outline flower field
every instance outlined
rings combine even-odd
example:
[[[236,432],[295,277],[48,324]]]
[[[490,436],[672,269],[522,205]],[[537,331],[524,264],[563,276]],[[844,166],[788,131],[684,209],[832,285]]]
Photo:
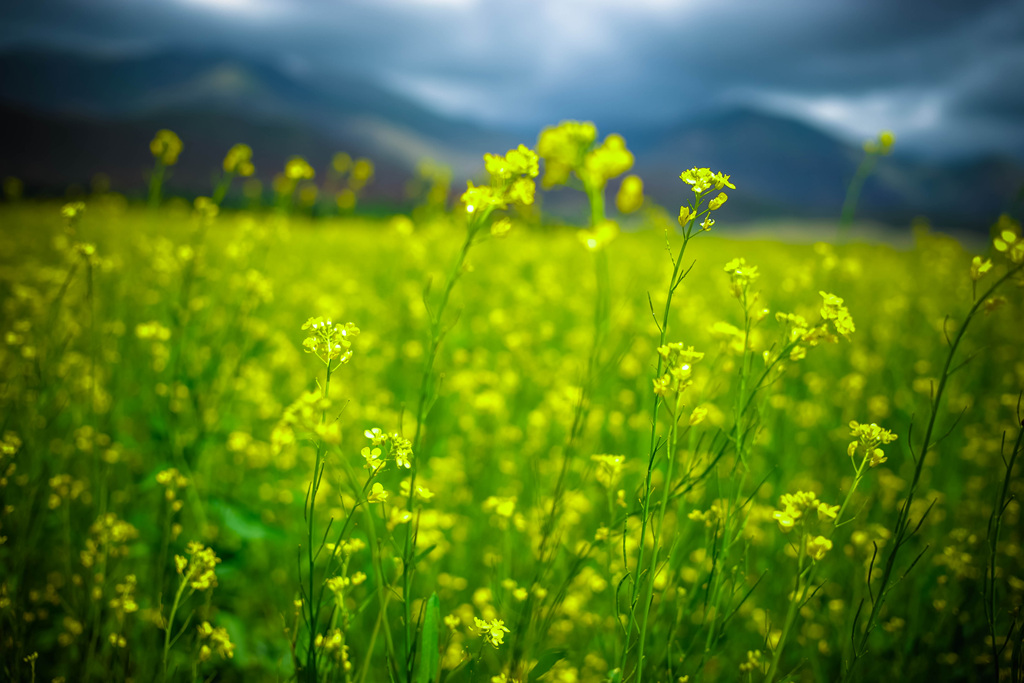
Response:
[[[224,208],[235,178],[252,175],[252,152],[242,145],[228,153],[221,183],[193,203],[171,198],[162,181],[183,147],[175,135],[155,138],[149,207],[103,191],[71,204],[21,200],[0,204],[0,500],[0,665],[7,681],[58,681],[627,682],[944,680],[1024,681],[1024,557],[1020,504],[1024,366],[1024,241],[1013,217],[993,217],[992,238],[976,249],[919,228],[909,249],[859,240],[847,215],[842,240],[809,244],[730,237],[726,199],[744,188],[723,169],[680,169],[679,205],[667,212],[646,202],[624,140],[569,121],[544,131],[535,145],[485,157],[488,175],[451,202],[435,168],[414,212],[378,218],[351,213],[373,167],[338,157],[338,210],[311,217],[317,171],[295,159],[275,183],[273,208]],[[555,225],[541,209],[546,189],[585,196],[589,217],[576,226]]]

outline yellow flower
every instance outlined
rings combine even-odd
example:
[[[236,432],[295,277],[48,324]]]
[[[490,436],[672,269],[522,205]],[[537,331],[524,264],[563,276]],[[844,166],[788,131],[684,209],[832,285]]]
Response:
[[[898,438],[895,434],[873,423],[869,424],[862,424],[852,420],[849,424],[851,435],[857,438],[848,445],[847,453],[850,457],[854,457],[858,451],[867,458],[869,467],[875,467],[885,462],[886,458],[880,446],[891,443]]]
[[[713,211],[719,208],[728,200],[728,196],[725,192],[720,192],[716,197],[710,200],[708,205],[709,209]]]
[[[230,148],[223,161],[223,168],[226,173],[232,173],[243,177],[247,177],[252,175],[254,171],[254,167],[251,161],[253,152],[250,146],[243,144],[236,144]]]
[[[607,488],[612,489],[620,478],[626,456],[618,455],[596,454],[591,456],[591,460],[597,464],[597,469],[595,475],[596,480]]]
[[[504,633],[510,633],[509,629],[505,627],[503,620],[495,619],[488,622],[476,617],[475,616],[474,620],[476,627],[487,642],[496,648],[503,643]]]
[[[983,259],[979,256],[974,256],[971,263],[970,274],[972,281],[976,282],[981,279],[981,277],[991,270],[993,264],[990,259]]]
[[[642,205],[644,200],[643,191],[643,181],[638,175],[628,175],[623,179],[616,196],[616,206],[619,211],[624,214],[632,213],[638,210]]]
[[[814,561],[819,561],[824,558],[826,554],[833,546],[832,541],[820,535],[813,538],[808,537],[806,544],[806,549],[807,555],[811,557]]]
[[[371,486],[371,491],[368,497],[368,503],[382,503],[386,501],[389,495],[381,483],[376,482]]]
[[[158,131],[150,144],[150,148],[151,152],[158,162],[166,166],[171,166],[175,164],[182,150],[183,146],[181,139],[172,131],[165,129]]]
[[[284,174],[287,179],[294,180],[312,180],[315,176],[315,171],[305,159],[299,156],[293,156],[286,163]]]
[[[678,218],[678,223],[683,227],[696,215],[691,210],[689,206],[681,206]]]
[[[617,223],[611,220],[604,220],[591,230],[580,230],[577,234],[578,239],[590,250],[595,251],[601,249],[605,246],[617,236],[619,232],[619,228]]]

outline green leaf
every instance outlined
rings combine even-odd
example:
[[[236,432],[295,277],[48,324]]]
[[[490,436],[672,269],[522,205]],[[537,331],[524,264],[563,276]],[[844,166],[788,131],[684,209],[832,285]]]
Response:
[[[559,649],[546,650],[541,654],[536,665],[530,672],[528,678],[528,683],[536,683],[540,677],[547,673],[556,663],[565,657],[567,651]]]
[[[433,544],[416,555],[412,565],[415,566],[428,556],[437,546],[437,544]]]
[[[414,683],[430,683],[435,680],[439,659],[439,625],[440,619],[439,600],[435,591],[429,599],[426,606],[426,611],[420,637],[420,654],[417,668],[413,679]]]

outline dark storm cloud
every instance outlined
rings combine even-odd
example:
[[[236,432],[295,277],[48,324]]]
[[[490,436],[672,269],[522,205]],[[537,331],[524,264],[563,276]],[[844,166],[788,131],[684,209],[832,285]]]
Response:
[[[1004,144],[1024,150],[1024,116],[1019,85],[1024,75],[1024,3],[1000,1],[966,3],[943,0],[882,1],[744,0],[704,3],[664,0],[520,0],[513,2],[474,0],[157,0],[17,1],[0,10],[0,45],[46,42],[111,51],[185,45],[230,49],[272,59],[294,71],[327,80],[335,71],[354,72],[383,82],[445,112],[503,125],[534,126],[566,117],[586,117],[621,125],[671,121],[713,106],[753,104],[800,116],[855,139],[889,126],[910,146],[952,152]]]

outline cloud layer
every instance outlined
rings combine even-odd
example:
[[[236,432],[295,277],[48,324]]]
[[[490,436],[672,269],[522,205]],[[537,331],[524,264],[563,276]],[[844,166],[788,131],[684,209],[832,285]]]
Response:
[[[606,126],[634,127],[669,123],[719,106],[753,105],[799,117],[854,140],[891,127],[908,150],[940,155],[993,151],[1024,153],[1024,2],[915,0],[897,3],[874,0],[725,0],[715,3],[668,0],[145,0],[12,0],[0,10],[0,47],[40,45],[117,52],[188,46],[238,51],[272,60],[298,75],[329,81],[337,72],[352,73],[383,83],[442,112],[500,126],[529,129],[564,118],[591,118]]]

